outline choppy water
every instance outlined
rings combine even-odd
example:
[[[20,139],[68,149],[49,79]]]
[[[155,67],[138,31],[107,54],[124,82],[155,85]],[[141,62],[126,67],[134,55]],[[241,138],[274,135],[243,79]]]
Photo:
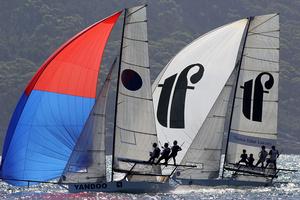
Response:
[[[174,199],[244,199],[282,199],[286,200],[291,199],[300,199],[300,172],[284,174],[279,175],[278,181],[287,181],[291,183],[287,184],[283,184],[275,187],[246,187],[242,188],[226,187],[211,187],[189,186],[181,186],[172,191],[167,193],[149,194],[125,194],[115,193],[111,194],[103,193],[87,193],[69,194],[66,190],[54,185],[41,185],[30,188],[23,188],[13,187],[1,182],[0,185],[0,199],[102,199],[153,199],[161,199],[165,200]],[[300,155],[281,155],[278,161],[279,167],[300,170],[299,161],[300,163]]]

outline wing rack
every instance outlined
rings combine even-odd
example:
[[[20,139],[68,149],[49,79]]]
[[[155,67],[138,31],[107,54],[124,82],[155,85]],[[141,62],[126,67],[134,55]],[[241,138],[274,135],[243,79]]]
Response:
[[[278,168],[275,170],[274,168],[270,168],[252,167],[248,166],[239,164],[232,163],[228,163],[228,164],[224,166],[224,170],[225,169],[229,171],[239,172],[244,173],[261,176],[264,177],[276,178],[279,176],[277,175],[280,171],[291,172],[297,172],[297,170],[289,169],[284,169]]]

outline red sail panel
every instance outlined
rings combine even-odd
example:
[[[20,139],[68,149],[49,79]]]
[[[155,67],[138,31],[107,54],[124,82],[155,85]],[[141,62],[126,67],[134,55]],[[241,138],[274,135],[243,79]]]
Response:
[[[107,18],[92,25],[75,36],[63,45],[45,61],[28,85],[25,91],[28,96],[33,89],[38,90],[58,93],[91,98],[95,98],[96,92],[97,78],[104,49],[110,33],[122,11],[120,11]]]

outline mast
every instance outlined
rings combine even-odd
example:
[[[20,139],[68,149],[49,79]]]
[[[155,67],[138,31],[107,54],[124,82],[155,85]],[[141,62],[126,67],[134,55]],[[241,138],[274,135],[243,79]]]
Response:
[[[114,164],[115,146],[115,135],[116,129],[117,111],[118,96],[119,88],[119,82],[120,76],[121,62],[122,58],[123,42],[126,19],[126,16],[127,10],[125,7],[124,12],[124,16],[122,32],[121,41],[120,49],[119,64],[118,72],[117,83],[116,93],[115,102],[115,111],[114,124],[113,139],[113,143],[112,160],[112,168],[111,177],[111,181],[113,181],[114,171]]]
[[[239,78],[243,55],[247,39],[249,29],[251,20],[254,18],[252,17],[248,17],[248,22],[246,27],[246,31],[244,39],[243,44],[241,55],[239,60],[238,61],[238,70],[237,74],[235,87],[233,97],[233,101],[231,109],[230,119],[228,127],[227,140],[226,142],[225,155],[223,163],[222,176],[222,180],[224,177],[224,166],[226,162],[228,148],[229,138],[231,126],[232,119],[233,115],[233,111],[235,104],[235,98],[237,90]]]

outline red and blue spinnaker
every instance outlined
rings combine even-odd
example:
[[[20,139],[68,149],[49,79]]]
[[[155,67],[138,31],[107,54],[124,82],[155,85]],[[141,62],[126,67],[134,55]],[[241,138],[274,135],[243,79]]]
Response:
[[[102,57],[109,35],[121,12],[118,12],[103,20],[98,22],[79,33],[59,48],[55,53],[51,55],[39,69],[27,86],[19,101],[13,114],[7,131],[2,154],[1,178],[10,184],[20,186],[28,184],[28,181],[33,184],[39,181],[46,181],[61,176],[71,153],[95,102],[97,81]]]

